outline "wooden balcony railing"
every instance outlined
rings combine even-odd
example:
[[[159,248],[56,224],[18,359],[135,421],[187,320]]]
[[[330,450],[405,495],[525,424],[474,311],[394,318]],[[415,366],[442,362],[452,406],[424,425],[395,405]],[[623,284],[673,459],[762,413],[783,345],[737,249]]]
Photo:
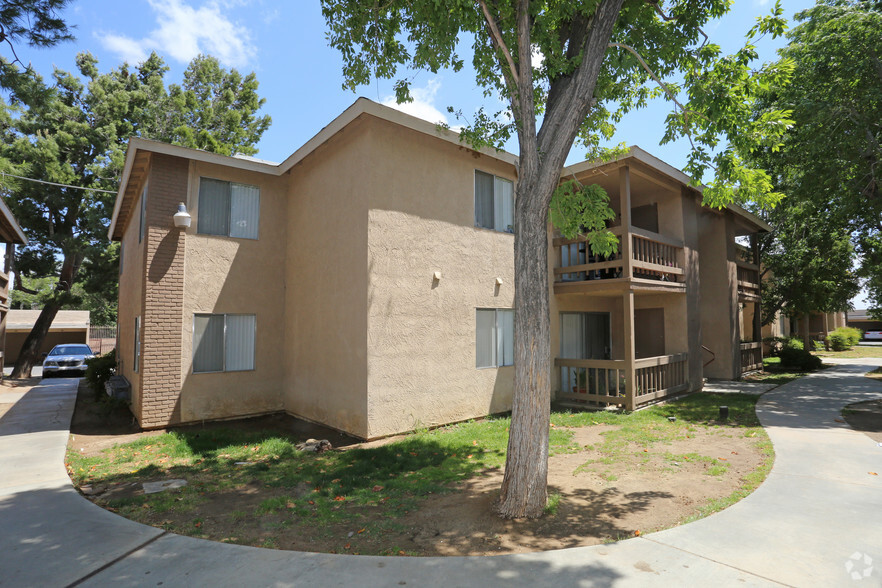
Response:
[[[1,271],[0,272],[0,311],[6,312],[9,308],[9,275]]]
[[[649,402],[684,391],[688,389],[687,364],[688,354],[677,354],[634,360],[635,380],[630,397],[627,382],[627,366],[625,360],[609,360],[555,359],[555,366],[560,369],[561,381],[561,390],[557,397],[559,401],[581,404],[595,403],[603,405],[618,405],[637,408]]]
[[[747,342],[740,345],[741,367],[741,373],[759,370],[763,369],[762,346],[762,342]]]
[[[554,361],[561,373],[561,392],[557,399],[580,402],[590,402],[608,404],[623,404],[626,395],[625,374],[625,360],[558,359]]]
[[[686,390],[688,386],[687,369],[688,353],[669,355],[635,360],[635,381],[636,385],[635,400],[635,406],[639,406],[647,402]]]
[[[757,300],[760,295],[760,287],[759,267],[755,265],[736,259],[737,283],[738,293],[742,301],[747,300]]]
[[[587,238],[579,237],[573,239],[557,238],[553,242],[556,249],[559,266],[554,270],[555,282],[578,282],[596,280],[630,278],[671,282],[680,282],[684,273],[681,261],[682,243],[651,232],[633,227],[630,232],[624,233],[620,227],[616,227],[611,230],[622,239],[631,239],[631,256],[629,260],[624,259],[621,251],[606,257],[596,256],[591,253]]]

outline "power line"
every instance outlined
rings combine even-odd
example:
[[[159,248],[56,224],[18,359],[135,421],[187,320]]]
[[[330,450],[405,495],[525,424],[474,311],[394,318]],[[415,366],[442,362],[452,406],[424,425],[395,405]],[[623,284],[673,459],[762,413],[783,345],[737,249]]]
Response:
[[[78,189],[82,190],[107,193],[116,194],[116,191],[106,190],[65,184],[41,180],[33,178],[24,177],[11,174],[4,172],[0,172],[0,175],[23,180],[49,185],[61,187]]]

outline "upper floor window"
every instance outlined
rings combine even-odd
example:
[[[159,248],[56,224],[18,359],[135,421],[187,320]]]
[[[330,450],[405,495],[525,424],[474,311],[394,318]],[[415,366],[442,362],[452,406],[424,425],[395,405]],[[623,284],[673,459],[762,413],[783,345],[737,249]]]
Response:
[[[260,199],[260,188],[254,186],[207,178],[200,178],[197,233],[252,239],[258,239]]]
[[[475,175],[475,226],[510,233],[514,233],[513,182],[509,180],[476,170]]]

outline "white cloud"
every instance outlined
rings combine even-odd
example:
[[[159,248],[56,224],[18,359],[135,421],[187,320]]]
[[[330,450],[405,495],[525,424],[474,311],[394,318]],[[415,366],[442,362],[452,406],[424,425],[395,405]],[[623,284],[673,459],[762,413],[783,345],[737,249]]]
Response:
[[[133,64],[143,62],[148,56],[147,52],[140,42],[134,40],[123,36],[108,34],[102,39],[103,45],[108,49],[118,55],[127,62]]]
[[[424,88],[411,88],[412,102],[399,104],[397,103],[394,95],[388,96],[382,100],[382,104],[396,109],[405,113],[428,121],[434,123],[440,123],[449,124],[446,115],[436,108],[434,104],[435,97],[441,84],[437,77],[429,80]]]
[[[227,66],[240,67],[248,64],[256,56],[256,47],[252,44],[249,29],[232,22],[223,12],[231,3],[210,0],[197,8],[181,0],[147,0],[156,14],[158,27],[142,39],[134,39],[110,33],[99,35],[103,45],[126,59],[134,62],[143,60],[150,51],[155,50],[162,56],[166,56],[183,63],[187,63],[199,54],[204,53],[216,57]]]

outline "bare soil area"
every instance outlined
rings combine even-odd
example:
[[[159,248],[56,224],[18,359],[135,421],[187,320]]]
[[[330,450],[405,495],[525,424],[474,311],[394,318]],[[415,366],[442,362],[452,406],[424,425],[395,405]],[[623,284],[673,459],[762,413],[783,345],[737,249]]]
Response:
[[[315,552],[436,556],[505,554],[556,549],[609,542],[680,524],[728,504],[744,485],[746,478],[772,460],[763,450],[759,439],[736,428],[696,426],[690,436],[644,449],[637,445],[620,459],[612,460],[595,450],[614,425],[597,425],[571,429],[580,450],[551,457],[549,464],[549,493],[561,495],[556,512],[537,520],[502,520],[491,512],[503,475],[498,468],[487,469],[454,485],[452,492],[421,497],[416,508],[393,517],[376,506],[340,504],[339,508],[358,509],[357,524],[332,522],[317,527],[313,521],[300,517],[292,502],[285,507],[285,497],[303,498],[314,490],[308,486],[289,488],[269,487],[256,481],[199,495],[198,503],[153,514],[147,504],[139,521],[179,533],[220,541],[291,550]],[[84,455],[96,455],[111,445],[162,432],[140,432],[125,408],[110,409],[94,401],[89,391],[81,388],[74,416],[69,447]],[[284,431],[308,438],[328,438],[338,451],[360,446],[357,441],[335,432],[282,415],[204,425]],[[98,494],[86,497],[104,506],[110,499],[143,495],[141,484],[129,483],[98,489]],[[264,509],[270,499],[282,500],[282,508]]]

